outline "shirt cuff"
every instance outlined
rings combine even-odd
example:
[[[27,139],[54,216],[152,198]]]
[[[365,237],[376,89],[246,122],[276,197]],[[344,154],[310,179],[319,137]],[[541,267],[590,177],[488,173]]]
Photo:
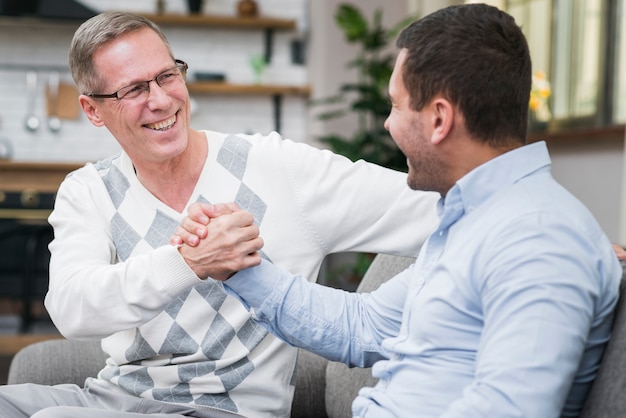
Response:
[[[266,301],[278,284],[283,280],[287,279],[292,276],[287,272],[279,268],[267,260],[262,259],[260,265],[240,271],[224,282],[225,286],[231,295],[238,297],[248,308],[260,307],[262,303]]]

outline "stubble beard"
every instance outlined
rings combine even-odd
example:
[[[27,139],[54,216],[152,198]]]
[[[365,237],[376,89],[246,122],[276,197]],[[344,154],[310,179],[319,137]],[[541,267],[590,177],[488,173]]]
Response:
[[[436,161],[430,156],[425,156],[421,158],[419,164],[407,159],[409,170],[407,178],[407,185],[413,190],[419,190],[433,192],[444,193],[445,185],[445,173],[440,163]]]

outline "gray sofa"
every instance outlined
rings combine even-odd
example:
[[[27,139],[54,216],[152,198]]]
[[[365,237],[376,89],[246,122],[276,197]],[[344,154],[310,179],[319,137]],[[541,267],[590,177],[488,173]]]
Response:
[[[330,362],[301,349],[298,357],[296,390],[293,403],[292,417],[305,418],[338,418],[351,417],[351,403],[361,387],[376,384],[368,369],[350,369],[339,363]],[[86,377],[95,375],[103,366],[105,359],[98,342],[79,342],[60,339],[40,342],[26,347],[16,354],[11,364],[8,379],[9,384],[28,382],[50,384],[71,382],[81,385]],[[626,415],[626,352],[626,310],[622,308],[626,302],[626,298],[620,298],[616,313],[612,339],[608,346],[597,378],[593,385],[580,418],[613,418]],[[412,258],[378,255],[372,264],[357,291],[362,292],[370,291],[412,263]],[[625,289],[626,281],[622,279],[621,292]]]

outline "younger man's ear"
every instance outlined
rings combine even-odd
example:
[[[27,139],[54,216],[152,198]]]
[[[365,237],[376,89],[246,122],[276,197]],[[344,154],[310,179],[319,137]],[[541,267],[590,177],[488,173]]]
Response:
[[[454,108],[449,101],[442,98],[435,98],[431,104],[432,116],[432,130],[431,141],[433,144],[437,144],[444,140],[449,134],[453,126],[454,114]]]

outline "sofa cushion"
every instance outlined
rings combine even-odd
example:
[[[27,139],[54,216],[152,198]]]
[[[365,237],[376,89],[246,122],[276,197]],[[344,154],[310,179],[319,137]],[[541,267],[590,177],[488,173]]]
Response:
[[[54,339],[35,343],[25,347],[18,352],[11,361],[8,377],[8,384],[33,383],[48,385],[64,383],[73,383],[82,387],[87,377],[95,377],[100,370],[104,367],[107,355],[101,350],[100,341],[74,341],[62,339]]]
[[[626,409],[626,310],[626,271],[620,284],[620,298],[616,308],[611,338],[606,348],[598,374],[591,389],[579,418],[613,418],[623,416]],[[622,260],[622,268],[626,267],[626,261]]]
[[[349,368],[342,363],[328,362],[326,369],[326,411],[329,418],[352,418],[351,405],[361,387],[375,385],[376,381],[372,376],[370,368]],[[357,292],[370,292],[378,288],[381,284],[405,269],[414,262],[415,258],[384,255],[380,254],[375,258],[357,289]]]
[[[292,406],[291,418],[326,418],[325,405],[325,376],[327,360],[317,355],[303,349],[299,349],[296,367],[296,382],[294,396]]]

